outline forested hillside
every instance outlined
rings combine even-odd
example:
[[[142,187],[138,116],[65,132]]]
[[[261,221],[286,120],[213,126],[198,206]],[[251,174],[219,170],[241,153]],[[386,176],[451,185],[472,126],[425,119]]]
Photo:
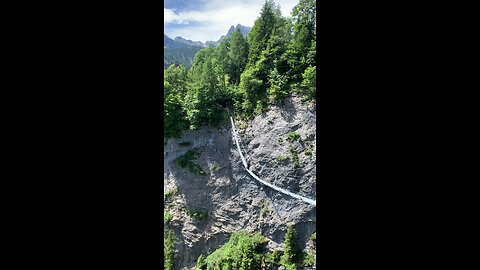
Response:
[[[215,47],[224,39],[231,36],[235,30],[239,29],[245,38],[249,32],[251,28],[238,24],[235,28],[232,24],[226,35],[222,36],[218,41],[208,41],[204,43],[199,41],[193,41],[185,39],[181,37],[176,37],[173,39],[164,34],[164,68],[168,68],[171,64],[178,65],[182,65],[188,69],[192,66],[193,60],[195,55],[200,49],[208,47]]]
[[[201,49],[202,49],[202,45],[197,44],[193,42],[182,39],[178,37],[174,40],[164,34],[164,67],[166,68],[172,65],[182,65],[185,67],[189,68],[192,64],[193,59],[196,53]]]
[[[166,68],[172,65],[182,65],[187,68],[190,68],[192,64],[193,59],[195,55],[201,48],[202,47],[189,46],[188,47],[180,48],[164,48],[164,68]]]
[[[316,24],[316,4],[314,0],[300,0],[288,17],[281,16],[280,8],[273,0],[266,0],[248,35],[244,36],[239,27],[222,39],[218,45],[200,49],[194,56],[190,68],[184,65],[171,65],[164,70],[164,260],[164,270],[271,270],[315,269],[316,223],[315,205],[308,204],[260,184],[247,173],[238,152],[241,147],[233,143],[229,115],[234,113],[237,129],[235,137],[240,139],[248,167],[266,182],[309,198],[316,197]]]
[[[314,0],[302,0],[294,8],[290,17],[283,17],[278,6],[271,0],[267,0],[263,6],[259,17],[245,39],[238,29],[230,37],[223,39],[216,48],[203,48],[195,54],[192,67],[187,73],[186,67],[170,67],[164,71],[164,93],[165,97],[164,114],[165,125],[164,134],[167,138],[180,135],[182,130],[215,125],[221,122],[224,116],[224,107],[231,106],[240,118],[249,119],[267,109],[270,105],[280,101],[293,92],[300,94],[306,99],[315,99],[316,85],[316,6]]]

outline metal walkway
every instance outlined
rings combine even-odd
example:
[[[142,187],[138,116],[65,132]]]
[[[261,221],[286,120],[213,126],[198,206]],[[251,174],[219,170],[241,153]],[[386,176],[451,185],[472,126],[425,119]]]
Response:
[[[261,183],[275,190],[292,197],[298,199],[299,199],[312,205],[316,206],[316,201],[312,199],[308,198],[302,196],[288,191],[279,187],[273,185],[261,179],[248,169],[247,163],[241,151],[241,149],[238,141],[237,134],[235,127],[234,122],[232,117],[230,117],[233,132],[233,136],[235,140],[236,146],[243,164],[247,172],[254,178]]]

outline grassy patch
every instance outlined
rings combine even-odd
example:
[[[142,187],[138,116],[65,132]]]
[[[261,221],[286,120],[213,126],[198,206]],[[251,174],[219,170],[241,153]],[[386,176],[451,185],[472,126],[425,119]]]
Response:
[[[206,176],[207,174],[202,168],[200,165],[193,163],[193,160],[197,159],[200,155],[197,151],[193,150],[190,150],[184,155],[176,159],[177,164],[181,167],[186,169],[194,174]]]
[[[279,156],[275,159],[277,163],[285,162],[290,160],[291,159],[287,156]]]
[[[198,220],[203,220],[208,218],[208,212],[197,210],[193,210],[185,209],[187,214],[192,217]]]
[[[179,191],[178,188],[175,188],[175,189],[168,191],[164,193],[164,201],[166,200],[170,197],[178,194]]]
[[[169,223],[172,219],[173,218],[172,214],[167,211],[164,211],[164,223]]]
[[[293,162],[295,168],[299,168],[300,167],[300,163],[298,155],[298,153],[294,147],[293,146],[289,146],[289,150],[291,154],[292,158],[292,162]]]
[[[301,141],[301,137],[299,133],[293,132],[291,132],[287,134],[287,138],[286,139],[288,142]]]

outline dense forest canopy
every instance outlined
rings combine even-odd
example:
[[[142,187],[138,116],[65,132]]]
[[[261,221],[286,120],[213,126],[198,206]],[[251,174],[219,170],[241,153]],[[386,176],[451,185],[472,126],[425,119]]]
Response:
[[[172,65],[164,70],[164,134],[166,138],[179,136],[183,130],[217,125],[225,119],[225,107],[232,107],[238,116],[244,119],[249,119],[267,109],[269,105],[279,102],[293,92],[303,95],[304,100],[315,100],[316,87],[316,3],[312,0],[301,0],[293,9],[290,17],[282,17],[279,7],[273,0],[266,0],[259,15],[246,39],[238,29],[229,37],[223,39],[217,47],[203,48],[196,53],[189,71],[183,66],[176,67]]]

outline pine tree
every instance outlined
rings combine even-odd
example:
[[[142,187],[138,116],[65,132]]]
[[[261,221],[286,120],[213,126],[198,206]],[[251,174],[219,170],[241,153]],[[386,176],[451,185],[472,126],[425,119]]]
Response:
[[[240,75],[244,70],[247,62],[248,54],[248,44],[247,42],[238,28],[230,37],[230,47],[229,58],[231,61],[231,67],[229,70],[229,74],[230,82],[237,85],[240,81]]]
[[[164,240],[164,270],[175,270],[174,265],[175,267],[174,260],[174,249],[176,238],[174,233],[170,230],[168,230],[166,234],[166,238]]]
[[[308,65],[314,64],[312,61],[312,48],[315,53],[316,47],[312,44],[316,43],[316,2],[313,0],[301,0],[293,9],[291,13],[294,21],[293,38],[292,48],[295,52],[293,55],[298,64],[297,74],[301,74]],[[314,61],[314,54],[313,59]]]
[[[206,270],[206,266],[207,266],[205,258],[203,255],[204,254],[202,254],[198,257],[196,266],[195,270]]]
[[[281,264],[285,266],[288,269],[296,269],[294,262],[297,250],[295,242],[296,240],[296,232],[293,226],[288,226],[284,241],[285,248],[284,249],[284,253],[281,258]]]
[[[252,66],[256,63],[260,56],[262,51],[266,49],[269,38],[275,25],[275,18],[278,13],[278,9],[275,5],[274,0],[266,0],[262,8],[260,16],[255,22],[249,34],[248,39],[249,47],[248,66]]]
[[[194,63],[189,74],[189,84],[187,88],[187,92],[183,106],[186,115],[186,119],[189,121],[191,129],[195,129],[201,126],[206,125],[215,126],[222,120],[222,109],[221,104],[226,98],[226,88],[221,81],[222,76],[219,72],[218,62],[215,57],[216,52],[214,48],[204,48],[195,56]]]
[[[187,77],[187,73],[184,67],[174,67],[173,65],[164,71],[164,136],[167,138],[180,136],[181,131],[185,129],[187,125],[182,107],[182,101],[184,98],[186,90],[185,85]]]
[[[220,84],[225,87],[226,85],[226,81],[229,76],[231,68],[233,63],[233,59],[231,59],[231,51],[230,38],[224,38],[220,43],[215,50],[215,63],[214,65],[216,73],[219,75],[220,80]]]

